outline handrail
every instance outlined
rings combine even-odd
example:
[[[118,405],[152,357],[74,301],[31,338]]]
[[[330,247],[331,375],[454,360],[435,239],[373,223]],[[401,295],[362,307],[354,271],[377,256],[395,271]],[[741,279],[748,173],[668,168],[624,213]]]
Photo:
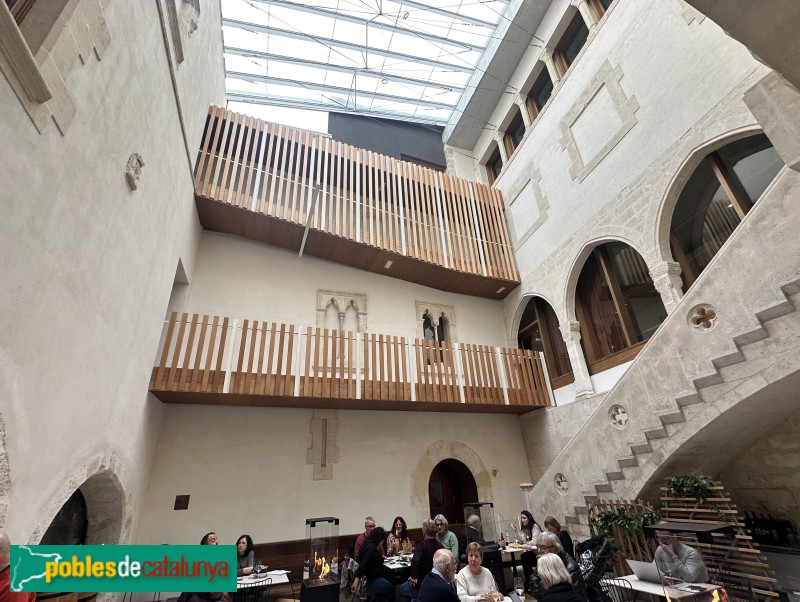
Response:
[[[272,123],[211,106],[195,169],[196,195],[461,272],[519,282],[518,276],[504,216],[504,204],[499,190],[421,166],[335,141],[330,136]]]
[[[298,328],[294,326],[255,320],[173,312],[164,327],[157,361],[150,382],[150,391],[253,395],[278,398],[317,398],[355,400],[431,402],[441,404],[464,404],[535,406],[553,405],[541,356],[528,350],[415,339],[384,334],[344,332],[317,327]]]

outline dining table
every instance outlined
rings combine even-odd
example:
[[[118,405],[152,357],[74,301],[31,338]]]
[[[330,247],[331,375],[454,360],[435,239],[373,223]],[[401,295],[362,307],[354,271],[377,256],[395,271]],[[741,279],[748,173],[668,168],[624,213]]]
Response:
[[[503,555],[503,563],[508,562],[506,557],[510,556],[510,562],[514,578],[518,577],[517,564],[517,554],[521,555],[523,553],[529,551],[536,553],[537,548],[534,546],[523,544],[513,543],[507,545],[500,550]]]

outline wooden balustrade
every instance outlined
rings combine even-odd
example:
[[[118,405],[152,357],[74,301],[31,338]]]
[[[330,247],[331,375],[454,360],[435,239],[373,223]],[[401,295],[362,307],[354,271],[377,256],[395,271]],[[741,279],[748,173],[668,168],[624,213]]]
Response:
[[[369,409],[426,409],[522,413],[551,403],[540,355],[530,351],[415,339],[412,344],[402,337],[381,334],[342,332],[318,327],[299,329],[294,326],[262,321],[173,312],[165,326],[158,362],[151,373],[150,390],[165,402]]]
[[[329,136],[264,121],[211,106],[195,169],[195,187],[201,221],[205,226],[250,237],[386,274],[384,255],[365,259],[362,252],[335,240],[367,245],[391,254],[392,262],[410,258],[472,278],[442,279],[442,274],[406,269],[387,274],[443,288],[498,298],[500,288],[507,294],[519,281],[505,221],[503,201],[499,190],[333,140]],[[212,201],[282,222],[283,228],[242,223],[242,214],[226,215],[206,202]],[[308,233],[332,235],[335,239],[319,240]]]

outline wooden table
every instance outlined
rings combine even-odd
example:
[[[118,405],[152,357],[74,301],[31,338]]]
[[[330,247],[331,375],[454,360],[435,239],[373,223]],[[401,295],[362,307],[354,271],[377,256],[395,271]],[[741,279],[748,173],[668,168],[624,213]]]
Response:
[[[709,593],[722,588],[721,586],[707,583],[680,584],[676,586],[664,586],[660,584],[647,581],[641,581],[634,574],[617,578],[615,579],[627,581],[635,591],[652,595],[662,598],[666,598],[668,593],[670,599],[677,599]],[[679,589],[685,585],[693,585],[702,587],[706,590],[702,592],[696,592],[686,591]],[[614,580],[610,579],[603,579],[600,583],[607,586],[614,586]]]

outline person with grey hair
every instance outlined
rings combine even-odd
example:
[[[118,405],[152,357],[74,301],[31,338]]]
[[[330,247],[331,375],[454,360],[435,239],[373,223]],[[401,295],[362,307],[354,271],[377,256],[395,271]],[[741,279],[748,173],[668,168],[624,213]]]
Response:
[[[580,570],[580,567],[570,555],[565,552],[562,545],[559,537],[548,531],[540,534],[537,538],[537,555],[554,554],[560,558],[567,571],[570,576],[571,584],[576,594],[580,600],[587,600],[587,589]],[[534,570],[530,578],[530,590],[534,597],[541,602],[543,600],[545,589],[542,584],[542,580],[537,570]]]
[[[376,525],[375,519],[371,516],[367,516],[364,523],[365,531],[357,537],[354,548],[354,553],[353,558],[357,560],[360,549],[363,544],[369,537]],[[378,549],[382,557],[385,556],[385,551],[382,541]]]
[[[435,539],[436,528],[434,519],[424,519],[422,526],[422,530],[423,540],[416,546],[411,563],[410,578],[400,586],[399,593],[401,598],[404,602],[408,602],[417,597],[418,592],[417,587],[419,581],[423,579],[433,568],[433,561],[435,554],[438,550],[443,548],[442,544]]]
[[[709,581],[709,576],[701,555],[697,550],[681,542],[675,534],[669,531],[657,530],[656,536],[659,546],[656,550],[654,561],[661,573],[691,583],[704,583]],[[663,521],[657,524],[667,524]]]
[[[459,546],[457,538],[453,532],[449,530],[449,523],[443,514],[438,514],[434,519],[436,530],[436,540],[453,553],[454,557],[458,558],[458,548]]]
[[[537,572],[543,588],[542,602],[583,602],[586,598],[581,598],[573,588],[570,574],[561,558],[553,553],[544,553],[537,558]]]
[[[0,531],[0,601],[5,602],[34,602],[36,598],[36,594],[32,592],[10,592],[10,548],[11,542],[9,536],[4,532]]]
[[[423,581],[416,598],[416,602],[461,602],[450,585],[455,578],[456,559],[449,550],[443,548],[436,551],[433,558],[433,568]]]

